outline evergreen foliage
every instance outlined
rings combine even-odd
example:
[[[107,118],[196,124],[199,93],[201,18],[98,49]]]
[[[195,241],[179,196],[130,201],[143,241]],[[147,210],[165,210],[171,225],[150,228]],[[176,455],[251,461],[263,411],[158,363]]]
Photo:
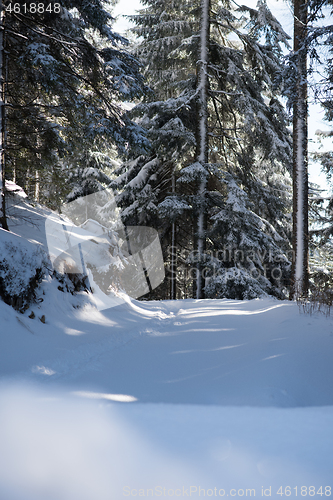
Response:
[[[240,7],[228,0],[143,0],[143,8],[134,16],[136,43],[129,51],[125,39],[112,31],[111,1],[63,0],[60,11],[35,14],[8,11],[5,16],[6,64],[6,176],[24,187],[30,196],[54,208],[60,208],[64,200],[70,201],[111,187],[125,226],[152,226],[159,231],[168,280],[149,294],[149,298],[223,297],[245,299],[269,295],[284,298],[289,288],[292,254],[292,144],[288,116],[280,99],[282,92],[292,105],[295,92],[295,53],[283,64],[282,45],[289,46],[288,37],[263,0],[258,0],[256,8]],[[331,254],[330,204],[321,229],[314,233],[314,241]],[[303,49],[314,46],[321,37],[331,44],[331,29],[311,31]],[[333,116],[329,90],[333,71],[330,59],[324,103],[328,120]],[[330,176],[332,166],[331,153],[326,153],[320,158]],[[322,3],[314,0],[309,4],[314,20],[319,13]],[[204,36],[204,8],[209,9],[209,22]],[[104,209],[104,202],[95,209],[101,215]],[[137,104],[127,112],[128,102]],[[207,51],[202,50],[207,39]]]
[[[7,177],[16,181],[25,188],[28,194],[54,207],[59,207],[69,191],[75,187],[71,182],[81,173],[83,182],[82,193],[87,191],[85,168],[89,168],[93,156],[101,152],[107,153],[116,147],[124,154],[131,148],[138,150],[146,144],[142,130],[129,120],[121,103],[139,97],[145,89],[138,62],[126,48],[127,41],[112,31],[112,18],[110,12],[111,3],[98,0],[89,1],[64,0],[57,11],[46,12],[46,6],[51,2],[43,2],[45,9],[38,13],[29,13],[31,1],[26,3],[27,12],[10,10],[11,2],[6,2],[5,26],[6,80],[6,127],[7,131],[6,160]],[[96,167],[103,171],[105,166],[100,158]]]
[[[257,9],[242,8],[237,11],[229,2],[211,1],[208,64],[208,163],[197,161],[198,134],[198,84],[196,76],[198,71],[200,20],[200,2],[145,0],[143,9],[133,19],[136,24],[135,32],[142,38],[134,52],[143,59],[144,72],[155,93],[133,109],[132,114],[146,131],[152,146],[150,154],[123,165],[117,173],[120,177],[110,185],[119,187],[118,202],[123,209],[122,215],[124,219],[152,225],[160,230],[165,256],[176,254],[178,261],[178,297],[188,296],[188,285],[184,286],[186,279],[193,282],[193,273],[200,259],[204,267],[212,253],[222,250],[225,243],[242,252],[261,250],[266,255],[284,255],[276,265],[284,277],[278,284],[270,275],[261,289],[280,296],[288,280],[289,265],[285,253],[290,248],[291,160],[291,140],[287,125],[287,116],[278,98],[278,90],[275,86],[276,75],[281,69],[281,43],[288,43],[287,37],[278,22],[268,10],[265,2],[259,1]],[[205,215],[205,250],[203,256],[196,253],[197,229],[196,222],[200,213]],[[236,189],[242,210],[236,210],[231,201]],[[233,261],[226,267],[222,261],[217,264],[224,269],[239,266],[239,262]],[[199,198],[197,189],[205,178],[205,192]],[[209,275],[209,295],[214,296],[213,279]],[[172,224],[176,226],[176,243],[171,241]],[[253,265],[261,270],[261,263],[253,260]]]

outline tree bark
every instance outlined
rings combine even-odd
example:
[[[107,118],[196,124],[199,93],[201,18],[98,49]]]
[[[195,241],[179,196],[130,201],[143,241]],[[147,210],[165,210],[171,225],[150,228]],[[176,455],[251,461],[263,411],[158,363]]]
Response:
[[[7,222],[6,211],[6,197],[5,174],[5,143],[6,139],[5,106],[5,96],[6,74],[5,42],[5,13],[3,1],[0,1],[0,95],[0,152],[1,174],[2,187],[1,194],[1,211],[2,209],[1,224],[2,228],[8,231],[9,230]]]
[[[197,90],[198,94],[197,107],[197,147],[196,154],[197,162],[206,167],[208,160],[208,112],[207,108],[208,92],[208,70],[207,72],[209,49],[210,23],[210,0],[201,0],[201,7],[200,38],[200,56],[198,72],[198,83]],[[202,178],[199,182],[197,195],[198,207],[197,234],[197,256],[196,297],[198,299],[204,298],[204,287],[205,285],[203,260],[206,247],[206,220],[207,222],[205,203],[205,197],[207,185],[207,178]]]
[[[293,111],[293,262],[292,277],[291,298],[295,299],[300,296],[306,296],[308,292],[309,282],[308,257],[308,144],[308,122],[307,81],[307,48],[306,44],[307,30],[307,13],[308,9],[307,0],[294,0],[294,51],[296,62],[296,93]]]
[[[171,239],[171,282],[170,299],[175,301],[176,297],[176,275],[177,269],[176,238],[176,224],[174,220],[172,223],[171,232],[172,230]],[[175,167],[173,166],[172,171],[172,194],[175,195],[176,191]]]

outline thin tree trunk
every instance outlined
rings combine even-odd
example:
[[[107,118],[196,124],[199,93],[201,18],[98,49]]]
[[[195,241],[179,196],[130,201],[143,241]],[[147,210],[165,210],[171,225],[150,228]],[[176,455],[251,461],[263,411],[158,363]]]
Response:
[[[308,126],[307,122],[308,118],[307,89],[307,50],[306,46],[307,26],[307,11],[308,9],[307,0],[294,0],[294,51],[296,58],[296,98],[293,110],[293,264],[291,298],[294,299],[301,295],[307,295],[309,283],[308,258]]]
[[[2,228],[8,231],[9,230],[7,222],[6,211],[6,197],[5,174],[5,141],[6,137],[5,110],[5,88],[6,80],[5,76],[6,71],[5,48],[5,34],[4,30],[5,26],[5,13],[3,1],[0,1],[0,95],[0,152],[1,174],[2,187],[1,194],[1,211],[2,209],[1,224]]]
[[[171,287],[170,296],[171,300],[175,300],[176,298],[176,268],[177,264],[176,261],[177,257],[176,250],[176,238],[175,233],[176,225],[174,220],[172,223],[171,247]],[[174,195],[176,191],[175,172],[175,167],[173,167],[172,172],[172,192]]]
[[[198,83],[197,122],[197,151],[196,153],[197,161],[204,166],[208,163],[208,112],[207,108],[208,90],[208,73],[207,69],[208,63],[210,24],[210,0],[201,0],[200,57],[198,75]],[[203,178],[199,184],[198,193],[198,201],[199,209],[197,227],[197,254],[198,262],[197,267],[196,290],[196,299],[204,298],[204,288],[205,282],[203,274],[204,273],[203,258],[206,247],[206,220],[205,196],[207,185],[207,179]]]
[[[39,181],[39,173],[37,169],[35,172],[35,189],[34,198],[36,202],[39,202],[40,184]]]

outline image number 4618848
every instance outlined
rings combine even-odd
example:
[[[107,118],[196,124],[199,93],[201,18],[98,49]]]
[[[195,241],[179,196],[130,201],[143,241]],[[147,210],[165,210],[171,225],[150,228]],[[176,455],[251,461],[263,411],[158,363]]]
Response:
[[[6,12],[16,14],[49,14],[53,13],[60,14],[62,10],[61,4],[57,2],[55,3],[51,2],[47,3],[43,3],[39,2],[38,3],[32,2],[33,3],[28,2],[23,4],[16,2],[11,2],[5,7]]]

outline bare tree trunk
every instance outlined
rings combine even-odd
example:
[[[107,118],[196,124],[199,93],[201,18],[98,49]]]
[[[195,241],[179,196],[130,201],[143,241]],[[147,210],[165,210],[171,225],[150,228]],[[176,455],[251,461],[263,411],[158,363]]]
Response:
[[[201,5],[200,56],[198,74],[198,85],[197,89],[198,93],[197,110],[197,150],[196,152],[197,162],[204,166],[208,163],[208,112],[207,108],[208,90],[208,73],[207,69],[208,63],[209,46],[210,24],[210,0],[202,0]],[[206,215],[205,200],[205,196],[207,185],[207,177],[200,180],[198,191],[198,204],[197,239],[197,259],[198,257],[196,284],[196,299],[204,298],[204,288],[205,282],[203,274],[204,270],[203,261],[203,257],[206,247],[206,224],[207,220]]]
[[[1,174],[2,187],[1,194],[1,211],[2,209],[1,224],[2,228],[8,231],[9,230],[7,222],[6,211],[6,197],[5,174],[5,141],[6,137],[5,135],[6,131],[5,118],[5,88],[6,80],[5,76],[6,70],[5,47],[5,11],[3,2],[0,0],[0,95],[0,152]]]
[[[308,292],[309,281],[308,260],[308,139],[308,124],[307,81],[307,48],[306,44],[307,28],[307,13],[308,9],[307,0],[294,0],[294,51],[296,59],[296,97],[293,110],[293,264],[291,298],[294,299],[301,295],[305,296]]]
[[[175,233],[176,227],[175,221],[173,221],[172,224],[171,247],[171,285],[170,296],[171,300],[176,300],[176,277],[177,265],[176,258],[177,260],[176,245],[176,237]],[[175,167],[175,165],[172,170],[172,193],[175,194],[176,190]]]
[[[35,172],[35,189],[34,198],[36,202],[39,202],[40,184],[39,181],[39,173],[37,169]]]

